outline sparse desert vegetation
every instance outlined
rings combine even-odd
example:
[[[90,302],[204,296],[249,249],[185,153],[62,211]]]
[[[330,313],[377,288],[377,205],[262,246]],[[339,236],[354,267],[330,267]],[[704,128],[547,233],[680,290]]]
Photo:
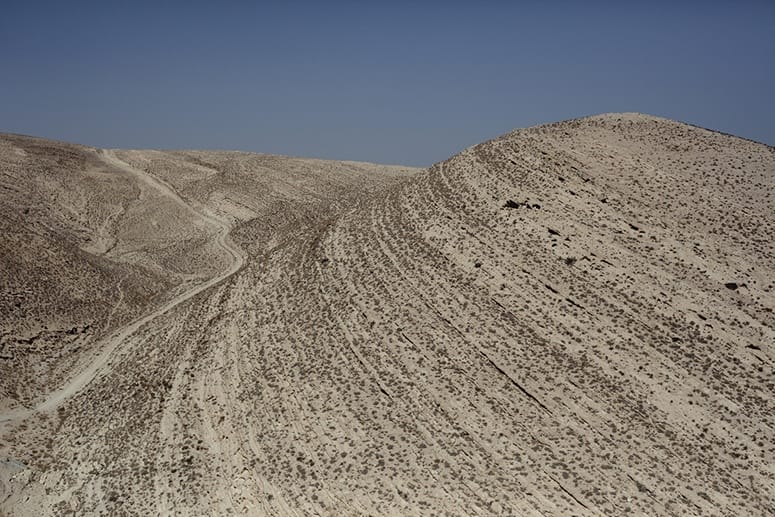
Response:
[[[14,135],[0,135],[0,514],[5,515],[130,514],[227,514],[764,515],[775,512],[774,279],[775,148],[661,118],[637,114],[607,114],[516,131],[472,147],[426,170],[231,152],[108,151]]]

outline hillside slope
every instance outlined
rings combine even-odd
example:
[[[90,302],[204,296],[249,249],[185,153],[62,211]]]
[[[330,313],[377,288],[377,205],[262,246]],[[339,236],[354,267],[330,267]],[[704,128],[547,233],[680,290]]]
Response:
[[[136,316],[188,277],[207,276],[219,268],[219,253],[207,245],[213,231],[197,225],[195,220],[167,199],[108,164],[96,149],[16,135],[0,135],[0,255],[3,267],[0,271],[0,379],[0,408],[30,403],[50,385],[58,382],[90,352],[96,339]]]
[[[520,130],[473,147],[419,174],[382,170],[366,177],[338,168],[317,182],[319,166],[297,161],[291,174],[294,196],[284,195],[286,172],[247,185],[240,155],[116,153],[122,160],[161,179],[192,204],[234,221],[231,237],[248,257],[242,270],[151,321],[124,341],[101,376],[34,425],[9,431],[6,456],[21,463],[2,510],[12,514],[103,512],[209,514],[453,514],[594,515],[601,514],[742,515],[775,513],[775,426],[773,204],[775,152],[774,148],[659,118],[633,114],[611,114]],[[268,186],[280,193],[256,202]]]

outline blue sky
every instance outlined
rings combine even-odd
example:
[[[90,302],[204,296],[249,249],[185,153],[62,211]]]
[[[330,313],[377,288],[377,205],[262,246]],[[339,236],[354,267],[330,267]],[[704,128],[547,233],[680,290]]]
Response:
[[[603,112],[636,111],[673,118],[775,145],[775,1],[723,2],[459,2],[353,1],[264,3],[227,1],[217,2],[5,2],[0,13],[0,131],[30,134],[102,147],[226,149],[428,166],[466,147],[516,128]]]

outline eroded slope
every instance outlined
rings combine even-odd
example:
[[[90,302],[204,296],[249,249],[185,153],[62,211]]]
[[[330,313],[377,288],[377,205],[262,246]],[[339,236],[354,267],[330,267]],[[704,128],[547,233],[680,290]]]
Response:
[[[81,359],[88,358],[97,339],[141,313],[187,280],[205,278],[215,272],[224,259],[208,244],[214,232],[180,210],[180,208],[106,161],[100,151],[85,147],[14,135],[0,135],[0,205],[0,253],[2,260],[0,299],[0,408],[28,404],[62,381]]]
[[[373,514],[604,514],[739,515],[772,513],[775,494],[773,415],[773,199],[775,152],[769,147],[654,117],[629,114],[600,116],[519,131],[471,148],[411,179],[401,174],[372,183],[348,182],[351,188],[309,187],[309,195],[279,196],[272,202],[255,203],[255,192],[237,199],[244,176],[219,184],[207,175],[236,157],[184,153],[145,164],[190,199],[244,221],[232,235],[249,253],[244,270],[141,328],[114,359],[111,370],[42,423],[41,431],[15,434],[12,452],[30,466],[10,508],[18,512],[69,510],[142,513]],[[202,176],[183,182],[175,172],[179,167]],[[149,157],[120,155],[139,166]]]
[[[296,202],[303,208],[309,192],[335,196],[340,191],[389,183],[412,173],[410,169],[359,163],[305,160],[240,153],[199,153],[227,163],[241,163],[239,186],[228,180],[229,167],[208,171],[207,182],[188,181],[185,163],[177,164],[179,153],[106,151],[5,134],[2,169],[7,180],[4,224],[16,222],[16,232],[27,247],[15,247],[8,236],[3,242],[8,259],[4,264],[2,296],[8,300],[23,299],[22,312],[47,329],[55,317],[88,322],[80,328],[97,330],[70,347],[70,332],[47,333],[45,338],[24,339],[27,319],[13,315],[11,301],[2,307],[8,318],[4,333],[3,380],[8,391],[0,417],[3,457],[0,467],[0,495],[4,507],[23,514],[58,513],[72,490],[45,498],[36,476],[45,474],[57,444],[48,425],[63,420],[69,400],[110,373],[113,356],[139,352],[140,359],[152,363],[152,357],[130,346],[134,335],[200,293],[242,267],[245,253],[232,245],[227,230],[259,216],[260,225],[284,225],[295,216],[307,217],[303,210],[294,210]],[[213,192],[218,184],[219,199],[251,192],[250,205],[241,208],[197,201],[197,192]],[[142,287],[155,289],[155,295],[130,306],[124,287],[128,277],[143,279]],[[100,309],[107,304],[100,290],[84,297],[101,285],[83,268],[96,263],[105,292],[116,297],[106,318]],[[181,175],[172,187],[162,171],[172,163]],[[55,228],[46,242],[31,239],[40,228]],[[9,454],[9,448],[20,439],[25,442],[22,455]],[[42,216],[29,215],[36,202],[45,207]],[[248,251],[265,243],[245,240]],[[139,373],[126,371],[129,381],[136,382]],[[301,169],[304,186],[293,177]],[[73,298],[82,299],[82,306],[73,307]],[[275,184],[266,178],[283,178]],[[26,498],[28,505],[16,506]],[[282,214],[276,209],[281,199]],[[57,412],[54,422],[48,417]]]

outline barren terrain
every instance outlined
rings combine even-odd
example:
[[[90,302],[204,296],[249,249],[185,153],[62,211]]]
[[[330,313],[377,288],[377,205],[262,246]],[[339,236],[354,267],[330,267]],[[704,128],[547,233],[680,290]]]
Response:
[[[775,350],[775,227],[775,148],[673,121],[637,114],[610,114],[519,130],[466,150],[426,170],[232,152],[102,150],[14,135],[0,137],[0,515],[126,514],[417,515],[763,515],[775,513]]]

